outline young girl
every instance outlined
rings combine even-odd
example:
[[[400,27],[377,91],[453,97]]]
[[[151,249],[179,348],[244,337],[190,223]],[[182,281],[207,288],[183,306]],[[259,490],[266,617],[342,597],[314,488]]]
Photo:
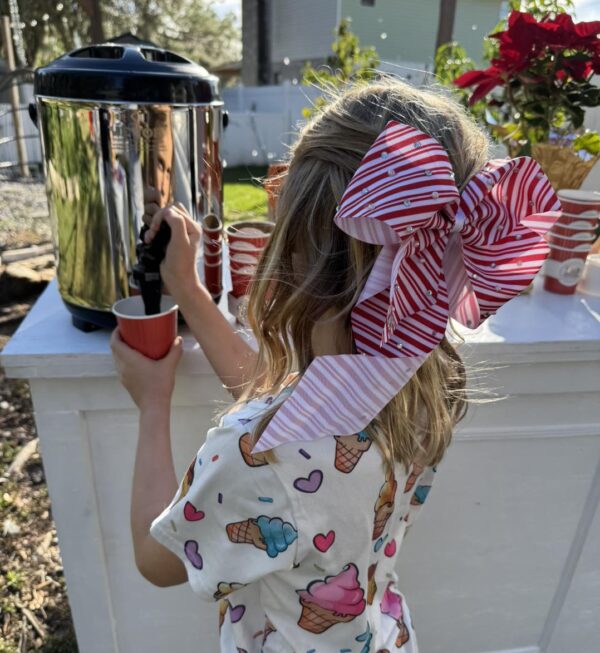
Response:
[[[528,158],[488,162],[488,139],[458,105],[441,95],[413,88],[392,78],[347,89],[304,126],[294,147],[277,209],[276,228],[259,264],[249,303],[249,320],[258,344],[258,353],[241,338],[214,305],[196,275],[195,259],[200,230],[180,205],[156,212],[149,238],[166,219],[173,233],[161,271],[189,326],[215,370],[236,401],[209,434],[178,486],[170,452],[169,409],[182,340],[178,339],[165,359],[154,363],[128,348],[114,332],[112,344],[122,381],[140,409],[140,429],[132,495],[131,522],[137,568],[150,582],[163,587],[189,581],[194,592],[220,603],[220,640],[223,653],[372,653],[417,653],[415,629],[394,568],[403,540],[426,499],[456,423],[465,413],[465,369],[445,333],[449,315],[472,328],[529,284],[548,252],[541,235],[551,223],[557,200],[540,168]]]

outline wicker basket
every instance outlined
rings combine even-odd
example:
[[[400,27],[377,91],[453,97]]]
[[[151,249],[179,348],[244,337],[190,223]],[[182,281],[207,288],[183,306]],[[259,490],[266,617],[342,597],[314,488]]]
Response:
[[[555,190],[564,189],[579,189],[587,176],[600,157],[596,156],[586,161],[581,159],[574,151],[561,145],[545,144],[532,144],[532,157],[540,164]]]

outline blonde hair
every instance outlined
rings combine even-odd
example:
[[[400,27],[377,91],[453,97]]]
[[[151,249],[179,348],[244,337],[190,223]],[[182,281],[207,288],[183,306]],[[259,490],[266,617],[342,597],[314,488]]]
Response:
[[[290,384],[295,385],[314,357],[312,336],[315,324],[328,324],[334,332],[336,353],[355,353],[350,322],[351,313],[381,248],[349,237],[336,226],[333,219],[336,207],[364,155],[390,119],[418,128],[441,143],[448,153],[459,190],[488,160],[488,138],[458,104],[441,93],[412,87],[387,75],[376,82],[358,83],[336,92],[329,103],[304,126],[290,151],[289,166],[278,200],[275,229],[259,263],[249,299],[248,319],[259,345],[256,373],[233,408],[251,397],[262,396],[280,388],[296,369],[300,374]],[[464,365],[450,342],[445,337],[413,377],[365,429],[380,449],[386,463],[402,462],[406,469],[418,458],[421,464],[434,465],[441,460],[450,442],[453,428],[466,412]],[[277,404],[263,415],[253,433],[255,443],[277,410]]]

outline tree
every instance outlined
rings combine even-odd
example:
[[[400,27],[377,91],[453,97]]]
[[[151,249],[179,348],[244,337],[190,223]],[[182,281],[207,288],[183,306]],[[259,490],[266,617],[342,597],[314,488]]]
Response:
[[[334,31],[336,38],[331,47],[334,54],[327,57],[325,66],[315,69],[310,61],[306,62],[302,70],[302,84],[316,85],[324,89],[331,87],[337,88],[353,81],[367,81],[378,77],[377,67],[381,63],[375,47],[361,47],[359,39],[350,29],[350,23],[348,19],[343,19]],[[303,108],[303,115],[307,118],[320,109],[327,103],[327,98],[319,97],[315,99],[313,108]]]
[[[438,28],[436,40],[436,53],[442,45],[446,44],[452,41],[453,37],[457,0],[440,0],[440,5],[438,23]]]
[[[575,10],[575,6],[573,0],[509,0],[511,9],[526,12],[532,14],[536,19],[540,19],[549,14],[555,14],[563,12],[567,12],[571,13]]]
[[[89,18],[81,9],[77,2],[66,0],[29,0],[25,2],[21,1],[19,5],[25,53],[30,66],[34,67],[41,65],[74,48],[79,39],[88,40]]]
[[[209,68],[220,64],[238,60],[241,56],[241,35],[233,14],[229,14],[222,19],[216,14],[209,0],[171,0],[165,3],[154,0],[113,0],[102,4],[106,22],[111,28],[109,36],[115,36],[121,33],[130,31],[142,38],[154,42],[163,47],[172,49]]]
[[[124,32],[131,32],[142,38],[178,52],[208,67],[237,60],[241,55],[241,36],[232,13],[222,19],[212,10],[210,0],[171,0],[165,3],[154,0],[21,0],[20,6],[26,52],[30,65],[39,66],[76,47],[116,36]]]
[[[80,3],[84,11],[85,11],[89,18],[90,29],[89,30],[92,41],[98,43],[105,41],[104,29],[103,26],[102,13],[99,0],[80,0]]]

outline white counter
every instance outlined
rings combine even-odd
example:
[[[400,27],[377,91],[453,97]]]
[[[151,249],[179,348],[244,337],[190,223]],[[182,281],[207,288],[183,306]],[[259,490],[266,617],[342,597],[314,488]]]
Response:
[[[596,653],[600,634],[600,484],[600,299],[578,295],[563,297],[536,289],[531,295],[515,298],[469,338],[460,351],[471,367],[471,385],[495,390],[506,399],[472,407],[444,461],[422,516],[405,542],[399,565],[401,585],[411,607],[422,653],[518,653]],[[161,653],[168,651],[212,653],[218,651],[216,607],[199,601],[187,586],[160,590],[147,583],[135,569],[129,531],[129,501],[137,431],[137,413],[125,390],[119,385],[108,345],[109,331],[83,333],[75,329],[53,283],[48,287],[3,352],[1,360],[9,377],[29,378],[45,469],[62,553],[69,596],[81,653]],[[230,401],[194,339],[184,331],[184,356],[179,368],[173,403],[173,444],[176,469],[180,477],[203,440],[215,412]]]

